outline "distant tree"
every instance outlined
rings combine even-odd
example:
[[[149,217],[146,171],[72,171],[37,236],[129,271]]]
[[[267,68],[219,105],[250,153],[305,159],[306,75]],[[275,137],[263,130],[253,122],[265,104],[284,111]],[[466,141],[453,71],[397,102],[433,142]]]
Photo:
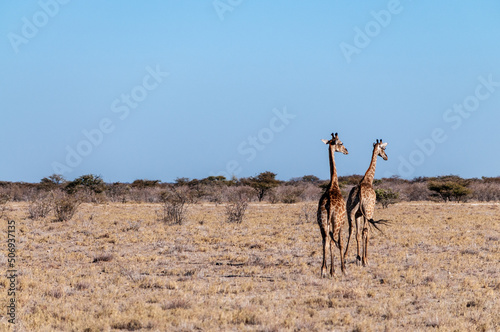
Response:
[[[176,186],[179,186],[188,185],[190,181],[190,179],[185,177],[180,177],[182,178],[176,178],[175,183]]]
[[[399,201],[399,193],[395,192],[391,189],[386,189],[378,188],[376,189],[375,190],[376,196],[376,200],[382,204],[383,208],[387,208],[389,204],[393,204]]]
[[[141,188],[154,187],[160,183],[162,181],[158,180],[150,180],[136,179],[131,185],[132,187]]]
[[[467,200],[467,198],[472,192],[471,190],[463,185],[457,184],[453,190],[453,196],[457,202],[464,201],[462,200]]]
[[[306,175],[301,178],[302,183],[303,182],[310,183],[317,183],[320,179],[317,177],[313,175]]]
[[[328,189],[330,182],[331,181],[322,181],[319,185],[319,186],[323,191],[327,189]],[[339,187],[341,186],[345,186],[345,184],[343,183],[339,183]]]
[[[429,181],[429,178],[427,177],[416,177],[410,181],[413,183],[423,183]]]
[[[360,183],[360,182],[363,177],[362,175],[358,175],[354,174],[355,175],[344,176],[340,176],[338,179],[340,186],[352,185],[356,185]]]
[[[266,193],[271,189],[276,187],[282,182],[275,178],[277,174],[267,171],[267,172],[263,172],[256,176],[244,179],[243,178],[241,182],[246,185],[248,185],[256,190],[259,202],[261,202]]]
[[[80,190],[83,190],[92,193],[98,194],[103,192],[106,188],[105,184],[101,177],[93,174],[87,174],[89,175],[84,175],[68,183],[65,188],[68,193],[72,194]]]
[[[54,189],[58,187],[62,184],[66,182],[66,181],[62,175],[56,174],[52,174],[54,175],[41,179],[40,183],[40,187],[41,189],[49,191]]]
[[[485,183],[495,183],[500,184],[500,177],[484,177],[483,175],[482,180]]]
[[[199,201],[203,197],[206,195],[206,188],[203,184],[203,180],[194,179],[190,180],[189,178],[177,178],[173,186],[176,188],[184,188],[183,190],[189,191],[190,203],[195,203]]]
[[[200,183],[206,185],[229,185],[233,184],[233,180],[229,181],[223,176],[210,176],[201,180],[200,179]]]
[[[62,184],[66,182],[66,179],[62,176],[64,175],[57,174],[53,174],[47,178],[52,181],[52,182],[58,185]]]
[[[461,178],[457,176],[452,175],[450,176],[446,176],[434,178],[428,182],[428,186],[429,190],[436,192],[434,195],[439,197],[445,201],[445,202],[449,201],[454,200],[458,202],[467,198],[472,192],[467,186],[469,185],[469,181]]]

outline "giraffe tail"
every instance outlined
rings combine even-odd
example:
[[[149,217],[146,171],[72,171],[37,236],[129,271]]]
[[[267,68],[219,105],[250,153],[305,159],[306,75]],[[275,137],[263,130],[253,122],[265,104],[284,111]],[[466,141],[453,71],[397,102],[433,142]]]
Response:
[[[376,229],[383,234],[385,233],[378,227],[381,226],[386,226],[390,224],[390,221],[386,220],[378,220],[376,221],[370,218],[369,223]]]

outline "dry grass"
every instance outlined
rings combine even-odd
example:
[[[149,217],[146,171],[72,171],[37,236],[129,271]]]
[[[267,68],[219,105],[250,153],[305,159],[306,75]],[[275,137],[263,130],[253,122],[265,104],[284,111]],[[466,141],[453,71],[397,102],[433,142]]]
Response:
[[[244,222],[239,224],[225,222],[225,205],[190,204],[184,225],[169,225],[157,220],[162,204],[82,204],[73,218],[66,222],[53,222],[53,218],[30,220],[27,203],[8,203],[7,216],[17,221],[18,254],[19,260],[18,331],[209,331],[228,330],[273,331],[421,331],[438,329],[445,331],[494,331],[500,329],[498,310],[500,306],[500,204],[401,203],[376,211],[376,219],[387,219],[392,222],[383,235],[374,231],[370,244],[370,267],[363,268],[355,265],[355,245],[351,246],[347,266],[348,276],[341,275],[336,251],[336,278],[320,279],[321,239],[316,222],[305,222],[304,212],[314,208],[314,203],[288,205],[250,204]],[[7,302],[7,283],[4,277],[0,282],[0,303]],[[4,311],[0,311],[0,330],[9,330]],[[2,240],[1,264],[6,265],[6,241]]]

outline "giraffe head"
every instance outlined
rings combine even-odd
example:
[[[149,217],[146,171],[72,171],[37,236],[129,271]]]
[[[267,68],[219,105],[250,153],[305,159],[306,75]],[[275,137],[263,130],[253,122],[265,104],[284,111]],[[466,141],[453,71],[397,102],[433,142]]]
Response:
[[[333,134],[332,132],[332,139],[328,140],[322,139],[322,142],[326,144],[327,144],[333,148],[335,152],[341,152],[346,155],[348,154],[348,150],[345,147],[342,142],[339,138],[337,133]]]
[[[376,143],[374,143],[374,153],[383,158],[384,160],[388,160],[388,158],[385,152],[386,147],[388,143],[383,143],[381,138],[379,141],[377,138]]]

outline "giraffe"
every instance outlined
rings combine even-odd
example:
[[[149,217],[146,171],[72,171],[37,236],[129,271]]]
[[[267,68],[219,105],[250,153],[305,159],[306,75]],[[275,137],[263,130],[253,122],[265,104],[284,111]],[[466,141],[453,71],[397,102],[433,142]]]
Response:
[[[341,230],[345,220],[346,210],[345,202],[340,191],[334,157],[334,152],[341,152],[347,156],[348,152],[339,138],[337,133],[332,134],[332,140],[321,140],[329,146],[330,176],[330,182],[327,189],[320,199],[318,206],[317,219],[320,229],[322,237],[323,261],[322,260],[321,276],[326,277],[327,264],[326,261],[326,246],[328,241],[331,259],[330,274],[332,277],[334,274],[334,260],[332,242],[334,242],[340,251],[341,270],[345,273],[345,267],[344,260],[342,255],[343,251],[343,246]]]
[[[386,160],[388,159],[385,150],[388,143],[383,143],[382,139],[378,140],[372,145],[374,146],[370,165],[364,176],[358,185],[352,188],[349,194],[347,202],[347,214],[349,226],[349,231],[348,238],[344,255],[344,261],[348,253],[349,243],[353,230],[353,221],[355,221],[356,232],[357,250],[356,264],[360,266],[361,260],[364,267],[369,263],[367,257],[369,234],[369,226],[372,225],[378,229],[377,225],[382,221],[374,221],[373,216],[376,199],[376,194],[373,188],[373,181],[375,173],[377,158],[379,156]],[[363,246],[363,250],[362,259],[360,256],[360,246],[361,242]]]

